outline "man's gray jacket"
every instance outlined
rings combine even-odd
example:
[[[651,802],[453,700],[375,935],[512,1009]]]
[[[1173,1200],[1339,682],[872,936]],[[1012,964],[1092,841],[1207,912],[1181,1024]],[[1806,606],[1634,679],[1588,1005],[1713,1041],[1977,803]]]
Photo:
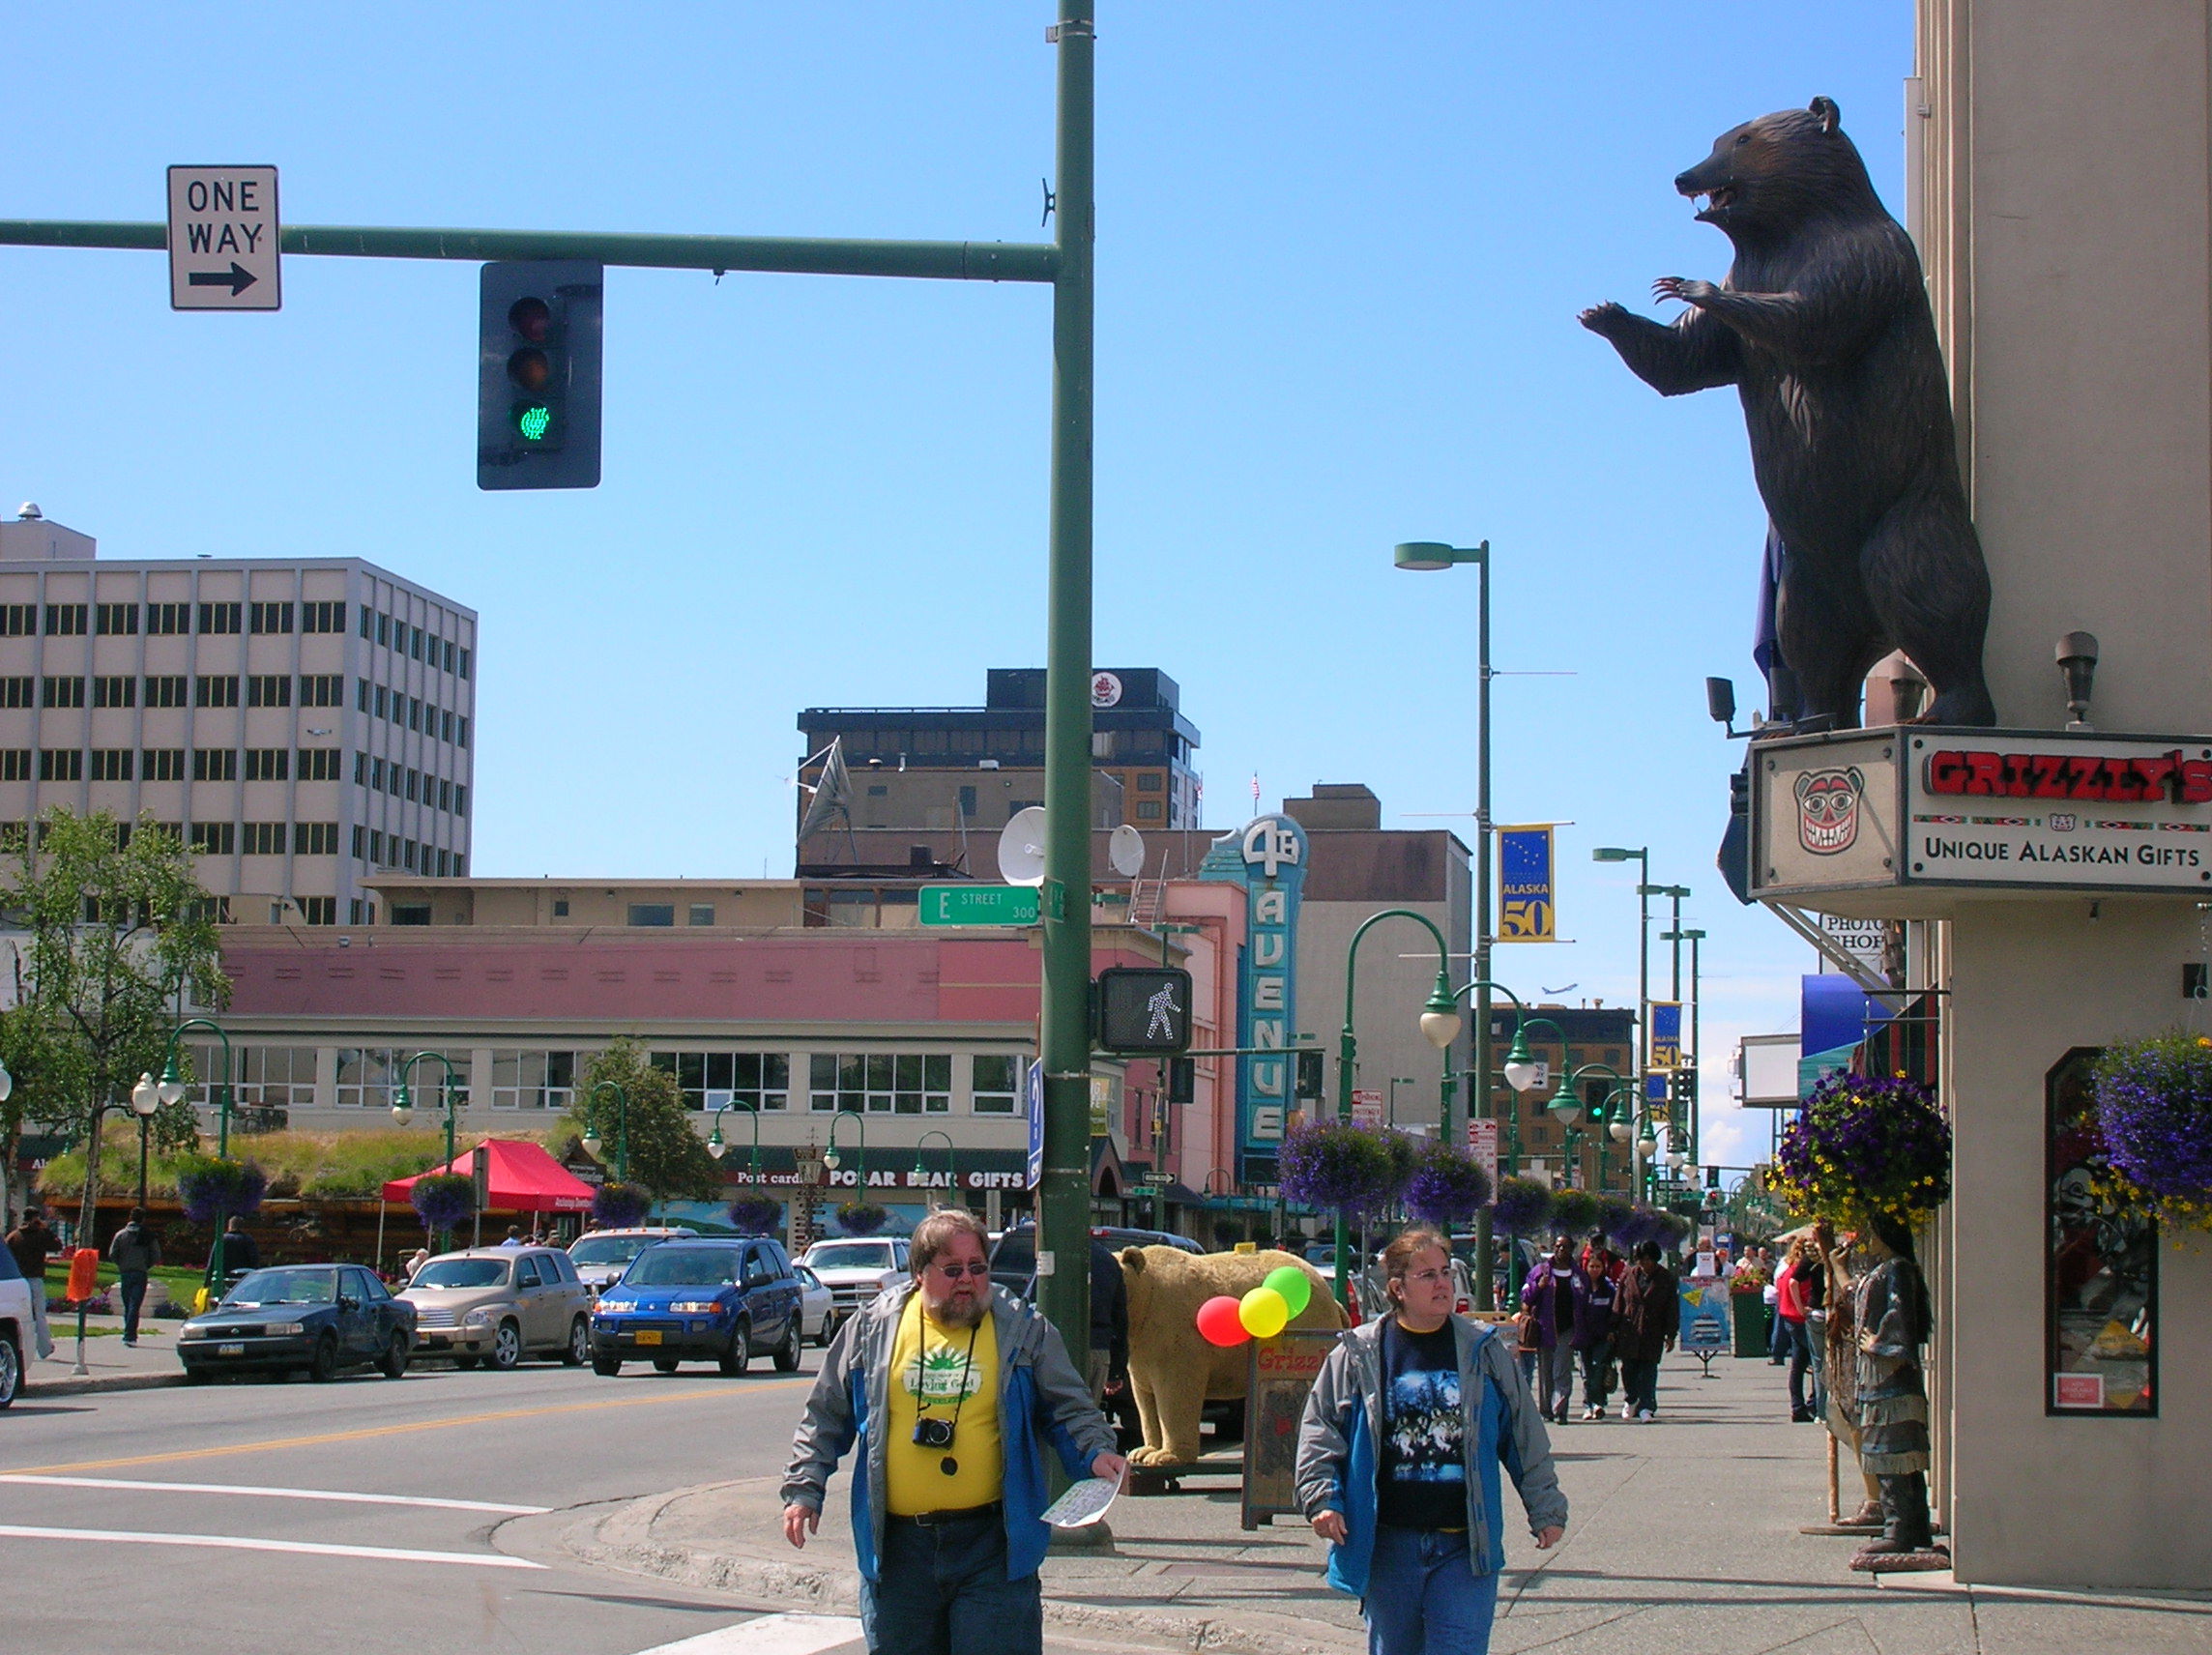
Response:
[[[1071,1478],[1086,1478],[1096,1455],[1117,1449],[1115,1433],[1092,1402],[1087,1382],[1073,1368],[1060,1333],[1026,1302],[994,1287],[990,1304],[999,1360],[999,1418],[1004,1466],[1003,1499],[1010,1581],[1035,1574],[1046,1553],[1051,1531],[1040,1519],[1048,1501],[1042,1448],[1048,1439]],[[887,1503],[887,1442],[890,1370],[900,1319],[917,1289],[911,1280],[888,1289],[845,1324],[830,1347],[805,1407],[781,1492],[783,1502],[822,1511],[829,1476],[858,1439],[861,1464],[853,1478],[853,1527],[863,1578],[876,1581]]]

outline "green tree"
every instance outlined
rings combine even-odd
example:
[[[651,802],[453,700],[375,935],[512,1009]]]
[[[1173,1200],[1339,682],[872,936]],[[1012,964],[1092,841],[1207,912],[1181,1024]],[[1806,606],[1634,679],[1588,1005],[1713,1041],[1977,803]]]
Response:
[[[568,1123],[581,1136],[596,1124],[603,1144],[598,1156],[613,1167],[619,1142],[626,1142],[628,1180],[649,1190],[655,1199],[713,1199],[722,1191],[722,1172],[695,1129],[673,1074],[652,1066],[636,1039],[624,1035],[594,1056],[577,1082]],[[626,1126],[613,1092],[595,1094],[602,1082],[619,1086],[627,1096]]]
[[[17,1081],[3,1119],[11,1158],[22,1124],[33,1121],[62,1131],[85,1149],[79,1229],[89,1234],[99,1187],[102,1122],[113,1110],[128,1110],[127,1095],[143,1072],[159,1073],[183,1002],[220,1009],[230,996],[209,901],[194,873],[194,853],[147,817],[126,826],[104,811],[81,816],[57,807],[42,814],[36,840],[20,844],[0,888],[0,909],[22,933],[14,948],[15,1005],[0,1028],[0,1052]],[[157,1143],[166,1150],[196,1142],[196,1120],[189,1103],[181,1101],[153,1118]]]

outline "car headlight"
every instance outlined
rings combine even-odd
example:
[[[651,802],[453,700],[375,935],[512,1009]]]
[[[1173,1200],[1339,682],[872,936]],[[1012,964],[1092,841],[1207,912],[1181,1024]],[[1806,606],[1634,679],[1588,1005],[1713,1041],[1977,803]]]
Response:
[[[487,1324],[491,1319],[491,1312],[487,1309],[480,1308],[469,1311],[463,1319],[463,1325],[475,1327]]]
[[[636,1306],[634,1301],[601,1297],[596,1307],[598,1311],[610,1314],[626,1313],[634,1310]]]
[[[296,1336],[302,1334],[305,1330],[304,1324],[299,1321],[266,1324],[264,1331],[268,1336]]]
[[[673,1303],[670,1308],[673,1313],[683,1315],[709,1315],[718,1313],[723,1307],[718,1301],[708,1300],[704,1301],[682,1301]]]
[[[183,1341],[205,1339],[211,1336],[210,1331],[204,1327],[188,1325],[180,1330],[179,1338]]]

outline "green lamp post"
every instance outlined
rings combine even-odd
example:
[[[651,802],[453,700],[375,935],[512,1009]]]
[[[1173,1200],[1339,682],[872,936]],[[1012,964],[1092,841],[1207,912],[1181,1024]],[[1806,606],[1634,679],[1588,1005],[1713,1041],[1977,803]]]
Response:
[[[595,1085],[587,1101],[588,1118],[587,1130],[581,1142],[586,1151],[597,1156],[603,1142],[597,1123],[597,1099],[601,1092],[613,1092],[617,1106],[616,1174],[617,1182],[627,1183],[627,1156],[626,1117],[628,1102],[626,1091],[618,1082],[603,1080]]]
[[[1379,911],[1361,922],[1348,944],[1345,1018],[1340,1039],[1338,1117],[1341,1122],[1350,1122],[1353,1117],[1353,1084],[1355,1072],[1357,1045],[1354,1029],[1356,962],[1359,945],[1372,927],[1388,918],[1410,918],[1424,927],[1434,940],[1438,960],[1437,979],[1419,1018],[1420,1032],[1439,1051],[1449,1050],[1464,1023],[1448,979],[1448,947],[1441,931],[1428,917],[1407,908]],[[1336,1278],[1335,1291],[1340,1302],[1349,1304],[1351,1264],[1349,1228],[1341,1206],[1335,1217],[1334,1243]]]
[[[917,1159],[913,1174],[917,1180],[924,1178],[928,1172],[923,1151],[930,1139],[936,1138],[944,1140],[948,1198],[957,1204],[957,1176],[954,1156],[955,1152],[953,1142],[948,1134],[941,1129],[932,1129],[923,1133],[916,1144]]]
[[[719,1119],[720,1115],[733,1108],[744,1111],[752,1119],[752,1152],[750,1170],[753,1182],[758,1186],[761,1176],[760,1112],[757,1105],[734,1099],[715,1108],[712,1130],[706,1146],[710,1154],[719,1162],[727,1149]]]
[[[214,1101],[218,1117],[218,1158],[227,1159],[227,1141],[232,1103],[232,1050],[227,1033],[217,1023],[205,1018],[193,1018],[179,1024],[168,1036],[161,1074],[158,1086],[159,1102],[172,1105],[184,1097],[186,1089],[177,1060],[179,1043],[187,1032],[196,1028],[214,1033],[220,1043],[222,1052],[222,1073],[215,1089]]]
[[[1691,1159],[1696,1160],[1701,1140],[1702,1080],[1702,1051],[1700,1028],[1701,987],[1701,945],[1707,934],[1703,929],[1680,927],[1661,934],[1662,940],[1674,942],[1678,956],[1680,943],[1687,941],[1691,946],[1689,1010],[1690,1022],[1690,1047],[1683,1063],[1691,1078],[1691,1088],[1686,1114],[1687,1146]]]
[[[424,1050],[406,1058],[399,1066],[399,1079],[393,1092],[392,1114],[396,1122],[405,1125],[412,1118],[413,1106],[408,1080],[415,1065],[425,1059],[434,1060],[443,1065],[445,1074],[441,1089],[441,1102],[444,1118],[447,1171],[452,1172],[456,1156],[456,1093],[459,1082],[455,1065],[441,1052]]]
[[[823,1157],[824,1165],[832,1176],[843,1163],[837,1145],[839,1128],[849,1120],[853,1122],[859,1138],[855,1158],[857,1199],[865,1199],[865,1169],[866,1140],[865,1116],[855,1112],[840,1111],[833,1114]]]

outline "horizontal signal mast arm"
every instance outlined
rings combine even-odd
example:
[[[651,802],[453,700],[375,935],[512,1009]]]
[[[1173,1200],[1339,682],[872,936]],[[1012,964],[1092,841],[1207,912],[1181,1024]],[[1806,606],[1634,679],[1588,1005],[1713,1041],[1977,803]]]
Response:
[[[285,254],[480,261],[571,259],[633,267],[1050,283],[1056,279],[1060,254],[1051,244],[890,241],[349,226],[282,226],[278,247]],[[163,222],[0,220],[0,246],[163,250],[169,243]]]

